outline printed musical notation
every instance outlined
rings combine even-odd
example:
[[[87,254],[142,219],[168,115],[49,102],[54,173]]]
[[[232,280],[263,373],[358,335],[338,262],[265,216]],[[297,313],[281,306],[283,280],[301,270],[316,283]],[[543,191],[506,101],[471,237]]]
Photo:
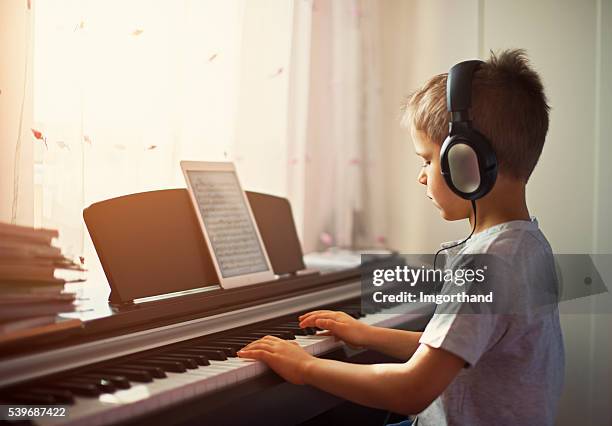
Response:
[[[187,171],[197,203],[219,267],[224,278],[258,272],[266,271],[268,267],[251,218],[235,174],[231,172],[221,171]]]

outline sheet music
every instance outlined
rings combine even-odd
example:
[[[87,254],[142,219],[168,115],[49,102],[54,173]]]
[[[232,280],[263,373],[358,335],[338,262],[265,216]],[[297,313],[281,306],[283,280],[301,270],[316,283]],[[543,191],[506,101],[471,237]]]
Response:
[[[249,213],[235,173],[227,171],[187,171],[188,176],[208,235],[223,278],[259,272],[268,270],[262,247],[257,236],[253,220]]]

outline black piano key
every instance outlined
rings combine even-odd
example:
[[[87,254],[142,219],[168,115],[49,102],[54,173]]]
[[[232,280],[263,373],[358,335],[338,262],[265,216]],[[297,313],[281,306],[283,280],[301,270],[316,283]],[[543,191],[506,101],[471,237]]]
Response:
[[[170,356],[179,359],[183,359],[182,357],[186,357],[184,359],[193,360],[200,366],[206,366],[210,365],[208,357],[203,354],[199,353],[191,353],[177,350],[177,351],[168,352],[163,356]]]
[[[304,327],[306,328],[302,328],[308,333],[306,334],[313,335],[317,333],[315,332],[319,329],[315,327]],[[293,322],[288,322],[282,325],[288,324],[289,325],[298,325],[299,327],[299,322],[297,321]]]
[[[109,380],[101,378],[83,378],[76,376],[67,378],[67,382],[75,383],[90,384],[97,386],[103,393],[112,393],[116,391],[117,387]]]
[[[221,342],[229,342],[247,344],[255,341],[259,339],[256,337],[226,337],[221,340],[221,339],[216,341]]]
[[[186,366],[182,362],[171,360],[164,360],[144,359],[138,361],[145,365],[152,366],[160,368],[165,371],[178,373],[182,373],[187,370]]]
[[[12,420],[0,421],[1,423],[0,424],[6,424],[12,426],[36,426],[36,425],[33,420],[25,419],[23,420]],[[5,402],[0,402],[3,406]]]
[[[363,313],[366,315],[377,313],[378,309],[372,306],[364,306],[362,309],[362,313]]]
[[[340,308],[340,310],[345,312],[350,315],[356,317],[354,318],[358,319],[365,315],[362,311],[361,306],[357,305],[349,305],[342,308]]]
[[[287,331],[276,331],[264,329],[251,333],[249,333],[249,336],[261,337],[268,336],[272,336],[280,338],[284,340],[294,340],[295,336],[291,332]]]
[[[96,372],[96,374],[99,374],[103,375],[107,374],[112,375],[121,375],[132,381],[136,382],[140,382],[147,383],[152,381],[153,379],[150,373],[142,369],[114,368],[108,368]]]
[[[160,354],[150,359],[161,360],[165,360],[181,362],[188,369],[198,369],[198,363],[193,357],[177,355]]]
[[[41,394],[33,393],[26,391],[22,391],[10,395],[6,395],[6,399],[13,402],[25,404],[56,404],[58,403],[57,399],[53,396],[49,394]]]
[[[243,348],[246,344],[247,343],[243,343],[234,341],[230,341],[222,340],[224,341],[219,340],[219,341],[210,342],[211,345],[222,345],[231,347],[233,351],[236,351],[234,353],[239,350]]]
[[[209,359],[222,361],[227,359],[226,353],[221,350],[208,349],[190,348],[181,348],[181,349],[171,353],[177,353],[183,355],[201,355]]]
[[[297,326],[279,326],[267,327],[266,330],[277,331],[288,331],[295,335],[307,335],[307,333],[305,329],[303,329],[296,325]]]
[[[317,329],[314,327],[306,327],[301,329],[307,334],[305,335],[312,335],[316,334]]]
[[[27,393],[42,395],[49,395],[53,396],[58,403],[66,404],[70,404],[74,403],[74,398],[73,394],[69,391],[42,387],[37,387],[35,388],[31,388],[27,389]]]
[[[164,354],[159,354],[155,356],[147,359],[157,360],[172,361],[181,363],[188,369],[198,369],[198,363],[192,358],[184,356]]]
[[[47,386],[67,390],[76,395],[90,397],[95,397],[99,396],[102,392],[99,387],[94,384],[88,383],[82,383],[67,381],[57,381],[59,382],[48,383],[44,385]]]
[[[162,379],[167,377],[163,369],[154,365],[146,365],[122,364],[117,366],[117,368],[134,370],[137,371],[143,371],[147,373],[152,377],[158,379]]]
[[[127,377],[120,375],[99,374],[93,373],[88,373],[86,374],[82,374],[77,376],[78,378],[97,379],[104,379],[109,381],[118,388],[123,389],[129,389],[131,386]]]
[[[228,357],[236,357],[236,351],[231,346],[227,345],[220,344],[216,345],[210,344],[206,344],[208,345],[199,345],[189,346],[189,348],[208,350],[218,350],[224,352],[225,356]]]
[[[263,331],[254,331],[250,333],[245,334],[245,337],[254,337],[257,339],[261,339],[262,337],[269,336],[277,337],[280,339],[287,340],[291,340],[296,339],[294,335],[290,333],[285,333],[277,331],[278,332],[271,332],[265,331],[261,330]]]
[[[307,334],[305,335],[310,335],[315,334],[316,331],[311,327],[304,327],[306,328],[299,327],[299,322],[295,321],[296,322],[289,322],[278,325],[278,327],[295,327],[298,329],[302,330]]]

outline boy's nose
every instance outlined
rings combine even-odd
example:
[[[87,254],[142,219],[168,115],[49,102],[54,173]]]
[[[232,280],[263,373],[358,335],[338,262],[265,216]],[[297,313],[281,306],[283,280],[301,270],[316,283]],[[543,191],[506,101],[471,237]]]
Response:
[[[427,185],[427,176],[424,170],[422,168],[417,177],[418,182],[424,185]]]

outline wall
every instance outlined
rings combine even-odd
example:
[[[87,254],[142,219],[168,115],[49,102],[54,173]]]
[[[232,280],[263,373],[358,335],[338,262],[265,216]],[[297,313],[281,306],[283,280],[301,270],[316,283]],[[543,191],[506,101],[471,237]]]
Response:
[[[609,136],[612,132],[612,85],[609,77],[612,73],[612,2],[608,0],[516,1],[486,0],[455,1],[429,0],[389,0],[381,3],[384,32],[383,36],[386,128],[385,143],[390,165],[387,177],[389,183],[388,202],[392,246],[404,252],[431,252],[440,242],[465,236],[469,231],[467,223],[444,223],[415,180],[420,161],[415,158],[409,134],[398,127],[398,108],[402,99],[431,75],[445,71],[456,61],[477,56],[485,58],[490,50],[518,47],[526,49],[534,67],[542,76],[551,107],[551,124],[543,154],[528,186],[528,204],[557,253],[612,253],[612,172],[607,162],[612,158],[612,149]],[[558,424],[610,424],[612,396],[611,343],[612,315],[565,315],[561,318],[566,348],[566,383],[560,407]]]
[[[454,223],[444,222],[436,209],[425,195],[425,189],[415,181],[421,162],[415,154],[408,131],[399,127],[400,105],[405,97],[432,75],[448,71],[449,64],[466,58],[478,56],[478,18],[477,1],[414,1],[390,0],[381,3],[383,63],[383,80],[385,121],[384,125],[386,148],[390,166],[387,170],[389,226],[390,231],[389,245],[407,253],[428,253],[438,247],[439,242],[459,238],[470,232],[466,223]],[[453,16],[454,25],[449,25],[443,16]]]

